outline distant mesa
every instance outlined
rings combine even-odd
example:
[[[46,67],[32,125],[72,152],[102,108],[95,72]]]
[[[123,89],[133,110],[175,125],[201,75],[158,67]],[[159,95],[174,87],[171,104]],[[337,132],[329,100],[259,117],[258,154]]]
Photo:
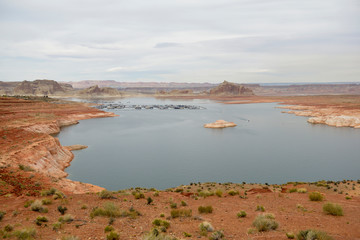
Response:
[[[101,88],[97,85],[78,91],[77,94],[77,95],[82,96],[89,96],[93,97],[98,96],[121,96],[121,92],[114,88],[107,87]]]
[[[27,81],[25,80],[17,85],[14,89],[13,92],[14,95],[33,95],[37,96],[52,95],[60,95],[66,92],[67,91],[72,90],[72,86],[69,84],[60,84],[57,82],[53,80],[43,80]]]
[[[224,120],[217,120],[216,122],[212,123],[204,124],[204,127],[207,128],[221,128],[234,127],[238,125],[233,122],[228,122]]]
[[[254,95],[253,91],[251,89],[239,84],[238,84],[225,81],[224,82],[217,86],[217,87],[210,89],[210,95],[229,96],[249,96]]]

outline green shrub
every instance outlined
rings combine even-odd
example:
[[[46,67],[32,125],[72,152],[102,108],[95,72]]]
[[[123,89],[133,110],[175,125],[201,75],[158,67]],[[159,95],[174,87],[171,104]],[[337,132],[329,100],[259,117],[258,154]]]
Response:
[[[289,189],[289,193],[297,192],[297,189],[295,188],[291,188],[293,189]]]
[[[198,212],[201,213],[212,213],[213,211],[213,207],[211,206],[199,206],[198,208]]]
[[[41,201],[39,200],[34,201],[30,206],[30,209],[33,211],[35,211],[43,213],[47,213],[48,211],[49,210],[45,207],[43,207],[43,205]]]
[[[259,211],[264,212],[265,210],[265,209],[262,205],[258,205],[256,209],[256,211]]]
[[[107,240],[118,240],[120,239],[120,235],[116,232],[115,231],[111,231],[106,237]]]
[[[277,229],[279,224],[273,219],[273,215],[258,215],[253,222],[253,226],[259,231],[266,231],[273,230]]]
[[[50,188],[52,189],[46,190],[41,191],[41,196],[50,196],[54,195],[57,190],[54,188]]]
[[[112,199],[113,197],[113,195],[111,191],[106,190],[102,190],[102,191],[98,193],[99,197],[102,199]]]
[[[326,203],[323,205],[323,209],[324,213],[329,214],[335,216],[343,216],[343,210],[341,206],[337,204],[335,204],[328,202],[330,203]]]
[[[213,232],[209,238],[211,240],[219,240],[223,238],[224,236],[223,232],[221,231],[215,231],[214,234]]]
[[[20,240],[27,240],[34,239],[36,235],[36,230],[33,228],[23,228],[25,229],[18,230],[14,232],[14,236],[15,236]]]
[[[6,213],[2,211],[0,211],[0,221],[3,219]]]
[[[170,213],[172,218],[183,217],[191,217],[192,215],[192,210],[190,209],[175,209],[170,212],[172,213]]]
[[[237,213],[237,217],[239,218],[243,218],[247,216],[247,213],[245,211],[241,211]]]
[[[321,193],[317,192],[311,192],[309,195],[310,202],[311,201],[322,201],[323,199],[323,195]]]
[[[81,207],[81,209],[87,209],[89,207],[85,204],[84,203]]]
[[[52,229],[55,231],[57,231],[62,228],[63,223],[61,222],[57,222],[52,225],[54,227]]]
[[[220,189],[218,189],[215,191],[215,195],[219,197],[222,197],[223,193],[224,192]]]
[[[81,240],[76,236],[65,236],[60,239],[64,240]]]
[[[73,221],[74,219],[75,218],[71,215],[69,214],[65,214],[67,215],[64,215],[64,217],[60,217],[58,220],[59,222],[64,223],[69,223]]]
[[[147,204],[150,205],[153,201],[154,200],[150,197],[148,197],[147,200]]]
[[[300,231],[297,235],[297,240],[333,240],[333,238],[328,235],[327,234],[327,233],[315,230],[302,230],[304,231]]]
[[[42,199],[42,204],[44,205],[48,205],[52,204],[52,200],[48,199],[44,198],[46,199]]]
[[[132,193],[136,200],[137,199],[145,198],[145,195],[141,192],[136,191],[132,192]]]
[[[125,217],[136,218],[136,217],[141,215],[140,213],[132,208],[130,208],[128,212],[126,211],[120,210],[118,206],[111,202],[107,202],[103,204],[103,208],[99,208],[99,207],[93,209],[91,213],[90,212],[90,217],[93,218],[97,216],[109,217],[110,218]]]
[[[31,206],[31,204],[35,201],[33,200],[27,200],[24,205],[25,208],[29,208],[27,207]]]
[[[40,217],[37,217],[35,221],[36,225],[41,226],[43,222],[44,223],[49,221],[48,220],[47,218],[43,216],[38,216]]]
[[[305,188],[300,188],[296,190],[298,191],[296,192],[301,193],[307,193],[307,189]]]
[[[110,232],[115,230],[113,226],[109,225],[105,227],[104,231],[105,233]]]
[[[181,201],[181,206],[187,206],[187,203],[185,201]]]
[[[172,209],[176,209],[177,208],[177,204],[175,203],[171,203],[170,206]]]
[[[199,227],[201,235],[207,235],[208,232],[212,232],[214,231],[214,227],[208,222],[205,221],[203,222],[199,225]]]
[[[178,240],[177,238],[167,235],[165,235],[159,232],[160,231],[156,228],[152,229],[152,231],[143,236],[142,240]]]
[[[25,165],[20,165],[22,164],[18,165],[20,170],[27,171],[36,171],[34,169],[29,166]]]
[[[6,232],[9,232],[13,231],[13,226],[8,224],[8,225],[5,226],[4,229]]]
[[[53,197],[56,201],[56,199],[64,199],[65,198],[65,194],[59,191],[55,191],[54,195],[53,193]]]
[[[168,229],[170,227],[170,223],[164,220],[159,219],[155,219],[152,224],[156,227],[160,227],[162,226],[166,229]]]
[[[58,206],[57,210],[62,214],[60,215],[64,215],[67,210],[67,208],[60,205],[61,206]]]
[[[287,232],[289,233],[286,233],[287,238],[290,239],[294,239],[295,237],[295,235],[291,232]]]
[[[234,196],[238,194],[239,194],[239,192],[232,189],[233,190],[231,190],[227,193],[231,196]]]
[[[192,237],[192,234],[185,232],[183,232],[184,237]]]

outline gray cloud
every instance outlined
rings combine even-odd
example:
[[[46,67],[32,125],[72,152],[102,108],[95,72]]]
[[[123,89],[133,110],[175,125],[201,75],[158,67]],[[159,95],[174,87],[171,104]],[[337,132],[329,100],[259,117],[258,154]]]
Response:
[[[43,78],[55,79],[60,81],[90,79],[112,79],[120,81],[196,81],[219,82],[225,79],[240,82],[282,82],[297,81],[302,82],[351,81],[359,81],[360,49],[360,6],[357,0],[300,1],[278,0],[271,1],[261,0],[206,0],[196,1],[186,0],[178,1],[156,0],[152,1],[134,0],[108,0],[100,1],[92,0],[64,1],[26,0],[1,0],[0,5],[0,80],[4,81]]]

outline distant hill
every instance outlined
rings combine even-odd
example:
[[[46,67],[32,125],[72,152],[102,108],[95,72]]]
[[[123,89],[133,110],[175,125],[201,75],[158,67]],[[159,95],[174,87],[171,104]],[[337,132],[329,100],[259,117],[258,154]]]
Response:
[[[76,94],[76,95],[84,97],[93,97],[110,96],[116,96],[118,97],[122,95],[121,92],[116,89],[107,87],[101,88],[97,85],[81,90],[79,90]]]
[[[27,81],[25,80],[16,86],[13,91],[13,95],[34,95],[38,96],[51,95],[59,95],[63,94],[67,91],[73,90],[72,86],[68,84],[63,84],[61,85],[57,82],[53,80],[43,80]]]
[[[216,87],[211,89],[210,91],[210,95],[230,96],[245,96],[254,95],[253,91],[251,89],[239,84],[238,84],[225,81]]]

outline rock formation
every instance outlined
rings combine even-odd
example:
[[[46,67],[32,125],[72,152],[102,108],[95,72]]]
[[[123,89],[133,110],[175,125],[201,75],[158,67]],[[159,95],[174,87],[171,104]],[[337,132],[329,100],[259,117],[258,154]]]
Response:
[[[32,95],[39,96],[50,95],[48,96],[55,95],[60,95],[65,93],[64,87],[67,91],[72,90],[72,86],[68,84],[63,84],[64,88],[57,82],[53,80],[43,80],[27,81],[25,80],[16,86],[13,91],[13,95]]]
[[[108,87],[101,88],[97,85],[78,91],[77,94],[77,95],[81,96],[92,97],[113,96],[117,96],[117,97],[121,96],[121,93],[117,89]]]
[[[230,83],[230,82],[225,81],[216,87],[211,89],[210,91],[210,95],[230,96],[245,96],[254,95],[253,91],[250,89],[242,85],[234,83]]]
[[[207,128],[222,128],[233,127],[238,126],[233,122],[228,122],[224,120],[217,120],[216,122],[212,123],[204,124],[204,127]]]

